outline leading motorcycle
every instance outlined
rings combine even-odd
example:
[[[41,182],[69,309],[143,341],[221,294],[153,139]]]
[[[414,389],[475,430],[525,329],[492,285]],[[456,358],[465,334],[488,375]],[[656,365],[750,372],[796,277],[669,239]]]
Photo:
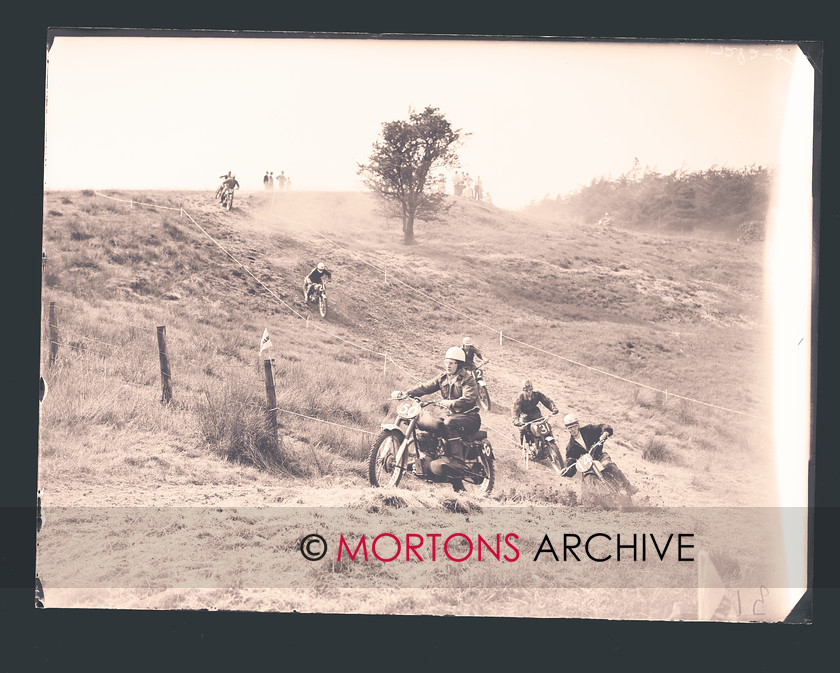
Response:
[[[525,434],[522,448],[526,461],[526,467],[529,460],[543,460],[548,459],[551,463],[554,470],[559,473],[566,468],[561,451],[555,440],[551,426],[546,417],[541,417],[525,423],[516,423],[517,427],[525,425],[529,427],[530,432]]]
[[[303,293],[307,303],[313,303],[317,302],[319,311],[322,318],[326,318],[328,305],[326,290],[326,278],[322,278],[322,283],[314,283],[309,286],[308,299],[307,296],[307,289],[306,284],[304,284]]]
[[[626,490],[608,468],[613,462],[609,455],[600,452],[603,448],[605,440],[600,440],[594,444],[571,465],[561,470],[561,475],[566,475],[573,465],[581,475],[581,503],[586,506],[599,506],[611,508],[632,505],[632,494]],[[601,454],[599,458],[594,457]]]
[[[435,408],[445,409],[438,399],[423,401],[413,397],[402,397],[397,407],[395,420],[381,424],[381,431],[374,440],[368,456],[369,479],[372,486],[397,486],[406,472],[428,481],[450,481],[432,473],[428,466],[433,460],[444,457],[445,441],[443,437],[443,411],[435,412]],[[493,450],[485,430],[480,430],[462,439],[466,469],[459,477],[474,494],[486,496],[492,491],[495,479],[494,458]]]

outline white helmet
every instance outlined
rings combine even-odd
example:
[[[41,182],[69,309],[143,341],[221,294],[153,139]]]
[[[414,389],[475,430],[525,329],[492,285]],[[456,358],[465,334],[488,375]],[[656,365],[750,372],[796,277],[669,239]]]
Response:
[[[464,337],[462,341],[463,346],[467,346],[472,345],[472,341],[471,341],[470,337]]]
[[[577,417],[573,413],[569,413],[564,416],[564,425],[567,426],[574,425],[579,423]]]
[[[466,356],[464,352],[461,348],[457,347],[452,347],[447,350],[445,355],[445,359],[449,359],[457,361],[463,363],[466,361]]]
[[[230,177],[235,179],[236,178],[236,174],[232,172],[231,171]]]
[[[319,262],[317,265],[317,269],[322,272],[325,268],[325,264],[323,262]]]

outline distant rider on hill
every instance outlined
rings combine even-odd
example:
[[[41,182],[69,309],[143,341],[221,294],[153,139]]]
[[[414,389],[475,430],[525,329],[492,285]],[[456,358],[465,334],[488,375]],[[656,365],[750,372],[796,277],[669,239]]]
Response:
[[[228,177],[223,181],[222,186],[223,187],[222,192],[220,199],[223,200],[225,195],[228,191],[232,191],[241,187],[236,179],[235,173],[230,173]]]
[[[221,198],[221,194],[223,193],[224,187],[224,181],[232,176],[230,171],[218,178],[222,180],[222,182],[219,186],[216,191],[216,198]]]
[[[542,393],[533,389],[532,383],[528,378],[522,381],[522,391],[516,399],[513,406],[514,425],[520,428],[520,445],[524,445],[526,437],[531,437],[530,427],[526,424],[542,416],[539,407],[540,402],[555,415],[560,412],[552,400]]]
[[[573,477],[577,470],[575,462],[595,444],[600,441],[604,441],[614,433],[611,426],[604,424],[592,424],[580,426],[578,419],[572,412],[564,416],[564,424],[570,435],[570,439],[566,449],[566,461],[567,467],[560,474],[566,477]],[[603,471],[611,473],[628,493],[632,495],[638,491],[630,482],[605,451],[602,445],[592,453],[592,458],[605,464]]]
[[[316,267],[311,270],[304,280],[305,290],[305,301],[309,301],[311,287],[316,284],[322,284],[324,276],[331,281],[331,272],[327,270],[323,262],[319,262]]]
[[[477,366],[479,366],[485,362],[485,358],[472,342],[470,337],[464,337],[462,341],[462,347],[466,358],[464,368],[471,372],[475,370]],[[480,361],[477,365],[475,361],[476,356]]]
[[[444,458],[432,461],[429,467],[433,473],[448,477],[455,491],[465,491],[460,475],[466,467],[462,438],[475,433],[480,429],[481,421],[477,404],[478,392],[474,377],[464,369],[465,355],[461,348],[453,347],[446,351],[444,360],[445,372],[435,378],[407,391],[392,391],[392,398],[399,398],[406,396],[417,397],[439,391],[443,399],[442,404],[449,409],[449,415],[443,420],[443,435],[446,445]]]

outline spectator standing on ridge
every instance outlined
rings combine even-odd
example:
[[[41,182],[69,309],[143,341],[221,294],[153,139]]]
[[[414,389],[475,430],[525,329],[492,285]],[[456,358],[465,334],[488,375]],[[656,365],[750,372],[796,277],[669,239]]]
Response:
[[[471,199],[474,197],[473,190],[473,180],[468,172],[464,179],[464,188],[463,195],[467,198]]]
[[[263,179],[264,189],[267,190],[269,189],[269,171],[266,171],[265,175]]]
[[[478,176],[476,181],[475,188],[475,200],[481,201],[483,197],[483,191],[482,184],[480,176]]]
[[[287,179],[283,170],[277,177],[277,190],[281,192],[285,190],[285,186]]]
[[[274,181],[273,170],[269,175],[269,185],[268,189],[273,192],[274,191],[274,187],[275,179]]]

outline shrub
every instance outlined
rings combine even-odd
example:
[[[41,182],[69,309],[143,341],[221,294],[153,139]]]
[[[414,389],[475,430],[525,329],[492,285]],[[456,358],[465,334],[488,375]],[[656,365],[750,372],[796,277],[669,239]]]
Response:
[[[765,222],[762,220],[751,220],[740,224],[737,226],[738,236],[738,240],[743,243],[749,243],[759,241],[763,241],[765,237]]]
[[[668,448],[666,441],[658,435],[655,435],[648,439],[643,449],[642,458],[650,462],[677,462],[677,456],[672,450]]]

